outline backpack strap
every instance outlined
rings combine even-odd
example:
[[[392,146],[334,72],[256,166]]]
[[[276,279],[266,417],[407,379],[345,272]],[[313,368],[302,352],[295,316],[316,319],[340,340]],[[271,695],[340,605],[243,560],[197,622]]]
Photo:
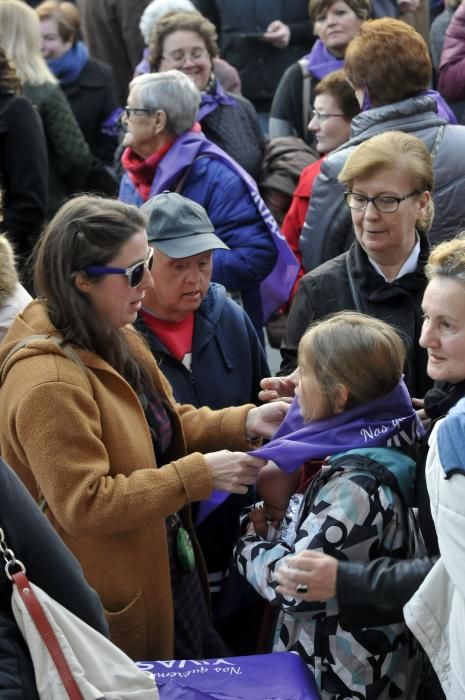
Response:
[[[302,117],[304,133],[309,122],[310,110],[311,80],[311,76],[307,69],[306,65],[306,61],[304,59],[300,59],[298,63],[301,69],[302,75]]]
[[[427,555],[426,549],[421,532],[419,528],[416,516],[413,508],[407,505],[406,501],[395,476],[383,464],[364,455],[350,454],[350,467],[363,470],[374,476],[379,485],[383,485],[387,486],[399,497],[404,513],[404,527],[406,534],[405,538],[407,553],[405,558],[413,558]],[[331,461],[331,470],[328,475],[341,470],[347,466],[347,456],[343,455]]]

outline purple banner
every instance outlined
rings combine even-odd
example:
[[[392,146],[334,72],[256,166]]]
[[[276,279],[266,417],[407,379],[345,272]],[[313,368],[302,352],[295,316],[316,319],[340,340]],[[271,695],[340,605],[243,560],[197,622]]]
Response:
[[[147,662],[138,662],[139,668],[153,675],[158,687],[161,700],[204,700],[208,699],[225,700],[321,700],[312,674],[302,660],[297,654],[284,652],[261,655],[202,660],[178,660]]]

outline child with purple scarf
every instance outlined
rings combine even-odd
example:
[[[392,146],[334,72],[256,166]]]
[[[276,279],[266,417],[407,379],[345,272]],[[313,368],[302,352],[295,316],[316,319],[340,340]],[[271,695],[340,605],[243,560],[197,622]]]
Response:
[[[413,500],[414,461],[403,452],[423,433],[402,378],[405,350],[401,339],[391,327],[377,319],[353,312],[342,312],[312,326],[299,344],[299,381],[294,402],[285,420],[271,442],[253,453],[272,462],[262,471],[260,488],[267,502],[256,505],[250,514],[247,532],[237,545],[235,555],[237,567],[259,594],[280,609],[273,634],[273,651],[297,651],[313,672],[323,700],[335,697],[354,697],[374,699],[415,697],[421,657],[403,622],[382,627],[364,627],[350,633],[339,626],[337,595],[325,603],[309,603],[298,597],[306,588],[299,583],[292,595],[285,596],[277,592],[280,570],[292,565],[292,555],[307,550],[329,553],[341,560],[369,561],[381,555],[404,559],[413,556],[421,546],[416,537],[409,505]],[[296,483],[301,477],[300,466],[316,460],[325,460],[319,472],[296,494]]]

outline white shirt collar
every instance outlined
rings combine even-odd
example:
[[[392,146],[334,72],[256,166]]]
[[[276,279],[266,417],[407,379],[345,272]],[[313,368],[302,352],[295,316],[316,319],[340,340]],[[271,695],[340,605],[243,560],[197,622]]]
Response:
[[[417,241],[412,251],[406,260],[396,276],[395,279],[396,280],[405,275],[413,272],[416,270],[420,253],[420,239],[418,233],[416,235]],[[379,266],[372,258],[368,256],[369,261],[379,275],[380,275],[384,278],[386,282],[392,282],[395,280],[388,280],[383,272]]]

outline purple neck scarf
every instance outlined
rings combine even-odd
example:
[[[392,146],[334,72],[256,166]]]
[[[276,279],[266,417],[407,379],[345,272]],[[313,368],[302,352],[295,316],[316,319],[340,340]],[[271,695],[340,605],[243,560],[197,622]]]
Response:
[[[190,131],[179,136],[157,167],[148,199],[166,190],[174,189],[180,179],[198,157],[206,156],[220,160],[237,174],[244,182],[265,224],[277,250],[277,258],[273,269],[270,273],[260,284],[260,289],[264,320],[264,323],[274,311],[287,301],[297,275],[299,265],[286,240],[281,233],[275,221],[260,195],[255,182],[242,168],[221,149],[200,134]]]
[[[218,80],[214,80],[213,84],[210,90],[201,93],[201,99],[199,111],[196,119],[200,122],[209,114],[214,111],[220,106],[227,106],[236,107],[237,104],[235,100],[226,93]]]
[[[382,447],[400,447],[413,444],[424,432],[415,412],[406,386],[402,380],[394,390],[384,396],[326,419],[304,422],[297,399],[295,398],[283,422],[273,438],[268,444],[250,453],[254,456],[273,461],[284,471],[293,472],[308,460],[320,460],[332,455],[359,448]]]
[[[344,59],[338,58],[331,54],[319,38],[314,44],[311,51],[301,59],[302,62],[309,73],[319,80],[323,79],[327,74],[344,67]]]
[[[413,408],[410,396],[402,379],[393,391],[382,397],[329,418],[305,423],[301,413],[297,397],[292,403],[286,417],[271,441],[266,445],[248,454],[274,461],[283,471],[293,472],[308,460],[322,460],[329,456],[358,448],[383,447],[401,447],[411,445],[424,434],[424,430]],[[230,496],[227,492],[214,491],[209,499],[199,504],[196,520],[197,525]]]
[[[451,124],[457,124],[458,121],[456,116],[440,93],[432,89],[426,89],[428,90],[423,90],[415,94],[416,97],[425,96],[431,97],[435,100],[437,108],[437,114]],[[361,111],[364,112],[373,108],[366,88],[364,91],[364,97]]]

